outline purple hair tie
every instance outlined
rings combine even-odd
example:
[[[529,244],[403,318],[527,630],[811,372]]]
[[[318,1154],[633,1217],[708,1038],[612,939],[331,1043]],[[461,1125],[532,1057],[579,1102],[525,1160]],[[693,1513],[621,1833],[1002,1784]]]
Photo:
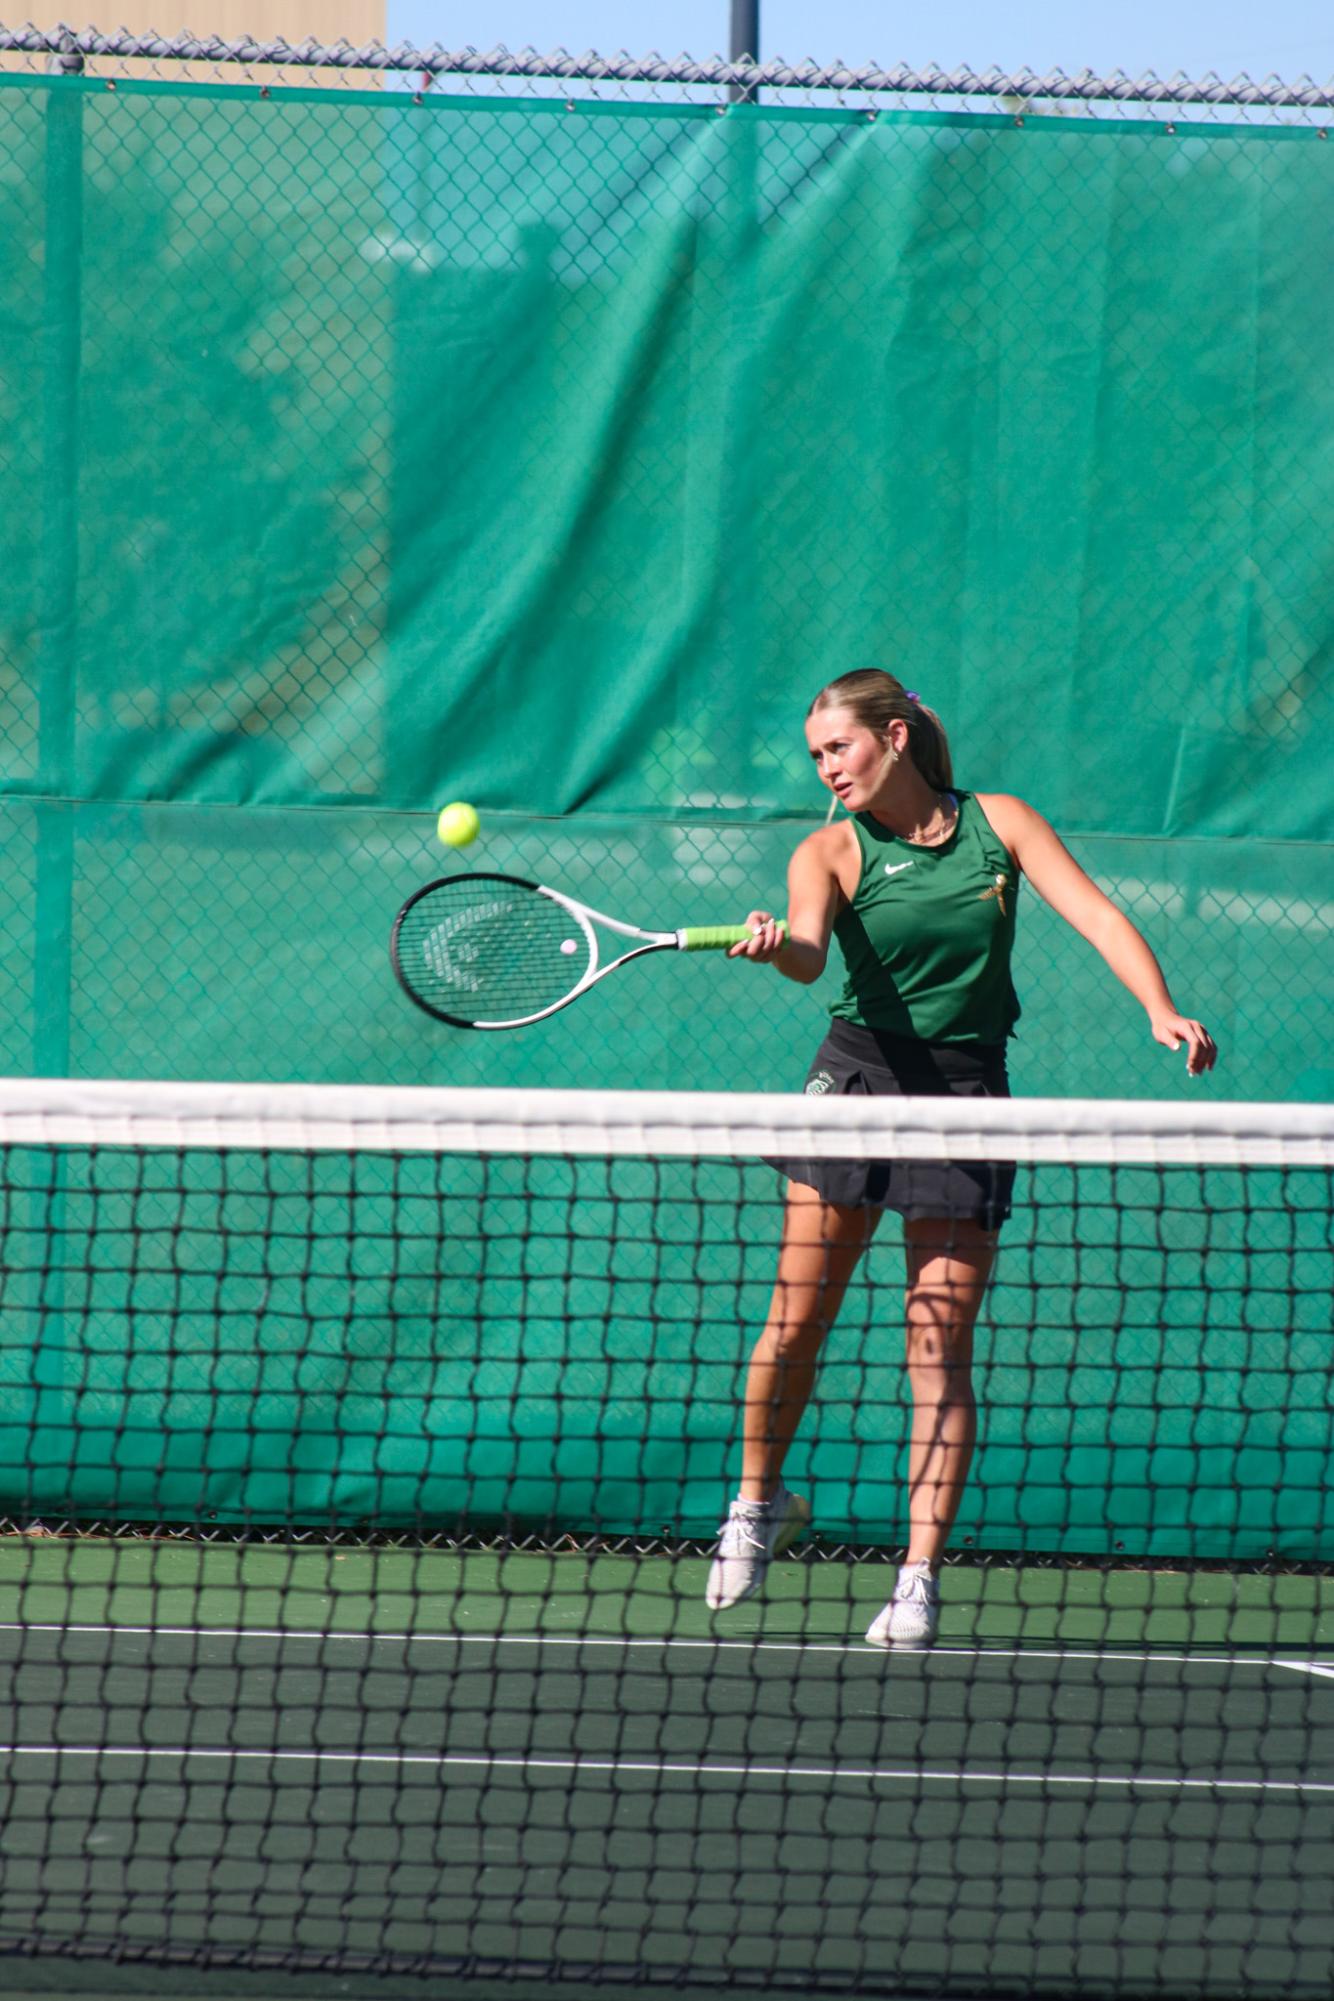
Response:
[[[919,694],[915,691],[905,690],[906,699],[915,703],[919,701]]]

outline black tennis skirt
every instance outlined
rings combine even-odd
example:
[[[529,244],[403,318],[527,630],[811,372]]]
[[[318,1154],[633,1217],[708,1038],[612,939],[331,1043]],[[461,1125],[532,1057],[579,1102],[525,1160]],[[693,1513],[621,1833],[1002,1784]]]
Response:
[[[888,1160],[864,1161],[777,1159],[768,1163],[830,1204],[893,1210],[908,1219],[970,1220],[994,1230],[1010,1215],[1016,1170],[1013,1162]],[[1004,1045],[945,1045],[886,1035],[835,1018],[813,1061],[804,1086],[807,1096],[922,1096],[1009,1097]]]

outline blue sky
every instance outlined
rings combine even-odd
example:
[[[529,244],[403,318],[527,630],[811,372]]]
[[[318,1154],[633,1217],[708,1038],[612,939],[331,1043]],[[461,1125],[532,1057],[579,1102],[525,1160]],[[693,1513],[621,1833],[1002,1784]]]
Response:
[[[1334,12],[1325,0],[1197,0],[1122,0],[1116,9],[1070,6],[1070,0],[1024,0],[1003,7],[994,0],[934,0],[929,7],[910,10],[875,0],[761,0],[761,55],[953,65],[1112,70],[1265,75],[1312,76],[1322,83],[1334,75]],[[584,50],[710,54],[727,46],[730,0],[529,0],[388,0],[388,40],[430,45]]]

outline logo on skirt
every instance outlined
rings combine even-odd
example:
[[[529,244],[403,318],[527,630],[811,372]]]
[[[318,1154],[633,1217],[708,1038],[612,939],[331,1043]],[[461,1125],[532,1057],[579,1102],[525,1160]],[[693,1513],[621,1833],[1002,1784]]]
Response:
[[[805,1085],[804,1094],[819,1096],[827,1095],[836,1089],[835,1080],[828,1071],[820,1070],[812,1074]]]

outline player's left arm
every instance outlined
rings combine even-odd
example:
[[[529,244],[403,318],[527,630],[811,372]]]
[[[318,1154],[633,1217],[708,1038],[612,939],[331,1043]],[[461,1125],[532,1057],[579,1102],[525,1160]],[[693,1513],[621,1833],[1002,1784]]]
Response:
[[[1139,931],[1083,870],[1044,817],[1023,801],[1010,795],[979,795],[978,802],[993,828],[1037,893],[1099,952],[1111,970],[1146,1010],[1154,1039],[1174,1051],[1186,1044],[1188,1073],[1196,1076],[1214,1067],[1218,1050],[1203,1024],[1178,1012],[1156,957]]]

